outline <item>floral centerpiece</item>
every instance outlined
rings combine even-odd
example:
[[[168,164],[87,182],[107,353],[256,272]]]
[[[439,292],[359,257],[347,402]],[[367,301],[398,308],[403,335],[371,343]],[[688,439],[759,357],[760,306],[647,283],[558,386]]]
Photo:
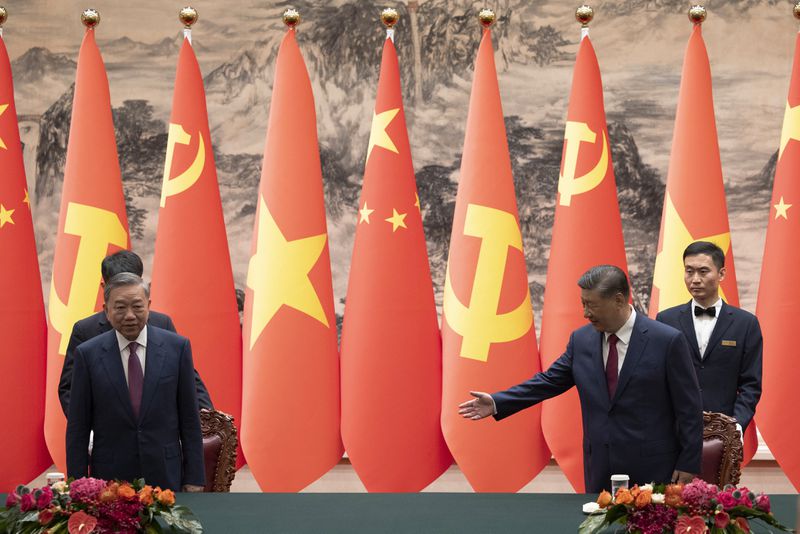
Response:
[[[32,490],[22,485],[7,496],[5,508],[0,508],[0,532],[12,534],[41,534],[140,533],[155,534],[164,532],[156,518],[160,518],[174,532],[193,534],[202,533],[202,527],[187,507],[175,504],[175,494],[169,489],[163,490],[146,485],[141,478],[132,483],[102,480],[93,478],[81,478],[68,483],[61,481],[48,486]]]
[[[760,521],[782,531],[791,531],[778,522],[771,513],[769,497],[763,493],[756,495],[745,487],[738,488],[727,484],[723,489],[696,478],[690,484],[653,485],[635,486],[631,489],[620,488],[612,499],[610,492],[604,491],[599,495],[597,502],[599,510],[591,514],[579,527],[579,534],[594,534],[614,525],[621,525],[626,533],[647,534],[700,534],[751,533],[751,521]]]

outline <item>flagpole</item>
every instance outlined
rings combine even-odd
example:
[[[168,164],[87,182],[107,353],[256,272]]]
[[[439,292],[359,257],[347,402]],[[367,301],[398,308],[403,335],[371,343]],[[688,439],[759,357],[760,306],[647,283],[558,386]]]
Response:
[[[395,32],[394,27],[399,19],[399,15],[396,9],[392,8],[386,8],[381,11],[380,17],[382,22],[386,28],[386,39],[391,39],[394,43],[394,34]]]
[[[8,17],[8,13],[5,7],[4,6],[0,6],[0,38],[2,38],[3,34],[3,27],[2,27]]]
[[[578,22],[581,23],[581,40],[589,35],[589,24],[593,19],[594,15],[594,11],[592,7],[586,4],[584,4],[577,8],[575,13],[575,17]]]
[[[179,11],[178,19],[184,24],[183,34],[185,39],[188,39],[190,46],[192,43],[192,38],[191,29],[192,25],[196,23],[199,17],[197,10],[190,6],[186,6]]]

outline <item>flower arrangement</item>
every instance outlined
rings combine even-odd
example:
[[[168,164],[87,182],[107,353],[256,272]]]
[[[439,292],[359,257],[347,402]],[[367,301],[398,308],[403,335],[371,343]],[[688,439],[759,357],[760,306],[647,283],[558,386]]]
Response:
[[[73,534],[136,533],[157,534],[163,532],[157,518],[161,518],[165,524],[175,532],[194,534],[202,533],[202,527],[187,507],[175,504],[175,494],[169,489],[164,490],[147,485],[140,479],[133,482],[108,481],[92,478],[81,478],[68,483],[63,481],[57,482],[52,485],[32,490],[22,485],[7,496],[5,508],[0,508],[0,532],[12,534]]]
[[[635,486],[631,489],[620,488],[612,499],[610,492],[604,491],[597,498],[598,511],[590,515],[579,527],[579,534],[595,534],[614,524],[622,525],[626,533],[647,534],[704,534],[739,534],[751,532],[750,522],[756,520],[761,521],[779,530],[791,531],[778,522],[771,513],[769,497],[763,493],[756,495],[745,487],[737,488],[728,484],[722,489],[697,478],[688,484],[654,485]]]

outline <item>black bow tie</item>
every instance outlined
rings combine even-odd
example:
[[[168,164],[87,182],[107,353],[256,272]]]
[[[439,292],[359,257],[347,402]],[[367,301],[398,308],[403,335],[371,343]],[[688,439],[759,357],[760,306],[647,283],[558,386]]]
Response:
[[[716,316],[716,308],[714,306],[705,309],[699,306],[694,306],[694,316],[699,317],[706,315],[712,318]]]

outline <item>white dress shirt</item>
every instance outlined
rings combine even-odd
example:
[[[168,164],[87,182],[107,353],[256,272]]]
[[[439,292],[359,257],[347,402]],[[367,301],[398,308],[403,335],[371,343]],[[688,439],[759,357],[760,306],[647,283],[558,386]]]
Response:
[[[115,331],[120,351],[123,369],[125,374],[126,384],[128,381],[128,362],[130,354],[130,348],[129,346],[132,342],[126,339],[119,331]],[[144,327],[135,341],[139,346],[137,347],[136,354],[138,356],[142,369],[143,377],[145,371],[147,336],[147,326]]]
[[[701,358],[704,358],[705,352],[714,328],[721,311],[722,305],[722,299],[718,299],[712,307],[716,308],[715,316],[711,317],[707,315],[695,316],[694,311],[695,307],[705,308],[692,299],[692,315],[696,338]]]
[[[636,313],[631,305],[631,313],[627,321],[615,333],[618,339],[616,346],[618,357],[618,373],[621,372],[623,364],[630,342],[636,317]],[[608,338],[613,333],[605,332],[603,346],[603,364],[605,369],[608,360],[609,348]]]

